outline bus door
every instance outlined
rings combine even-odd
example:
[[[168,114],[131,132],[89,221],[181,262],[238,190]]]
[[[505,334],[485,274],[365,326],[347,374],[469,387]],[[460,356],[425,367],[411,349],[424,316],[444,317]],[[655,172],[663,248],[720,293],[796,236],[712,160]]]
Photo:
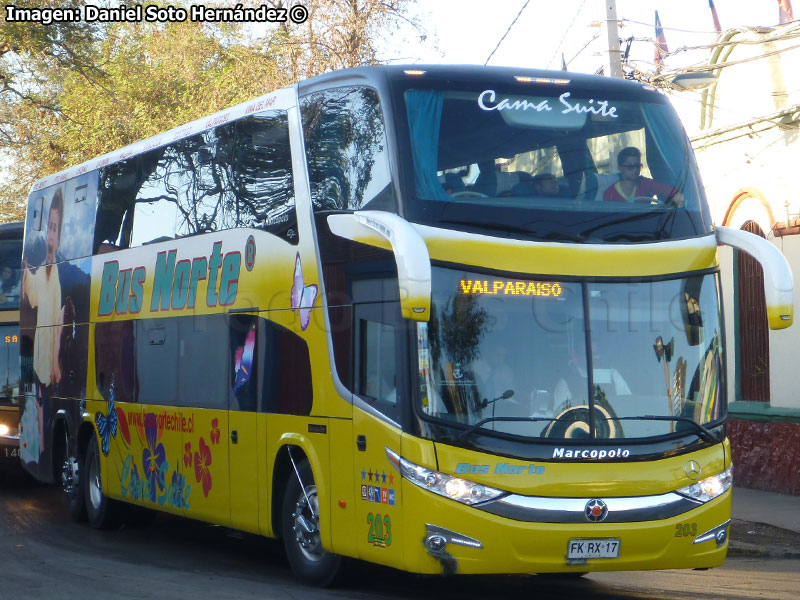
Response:
[[[357,534],[360,557],[373,562],[396,565],[402,561],[402,549],[400,543],[401,519],[400,476],[387,460],[386,447],[399,451],[401,441],[400,416],[401,398],[408,393],[401,374],[407,353],[406,322],[401,318],[399,302],[354,304],[354,409],[353,424],[356,449],[354,455],[357,513]]]
[[[229,348],[229,383],[228,408],[229,426],[228,447],[229,451],[230,505],[231,526],[258,534],[259,488],[259,473],[266,473],[265,465],[257,462],[265,460],[265,453],[257,451],[265,442],[265,431],[261,432],[261,443],[259,443],[259,416],[257,412],[257,357],[259,353],[259,337],[263,337],[263,327],[259,330],[257,316],[246,314],[233,314],[228,316]]]

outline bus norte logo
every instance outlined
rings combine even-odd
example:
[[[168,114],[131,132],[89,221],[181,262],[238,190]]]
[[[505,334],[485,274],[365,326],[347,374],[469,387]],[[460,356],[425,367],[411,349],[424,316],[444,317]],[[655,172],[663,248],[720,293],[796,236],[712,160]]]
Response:
[[[222,255],[222,242],[215,242],[209,257],[202,256],[189,259],[177,260],[177,249],[159,252],[156,259],[150,305],[150,311],[192,309],[196,305],[198,289],[201,280],[206,282],[205,303],[209,307],[232,305],[236,301],[241,263],[241,252],[235,251]],[[144,300],[144,284],[147,278],[146,267],[120,270],[118,261],[107,261],[103,266],[98,313],[99,317],[113,314],[138,313],[142,308]],[[254,250],[251,257],[255,260]]]

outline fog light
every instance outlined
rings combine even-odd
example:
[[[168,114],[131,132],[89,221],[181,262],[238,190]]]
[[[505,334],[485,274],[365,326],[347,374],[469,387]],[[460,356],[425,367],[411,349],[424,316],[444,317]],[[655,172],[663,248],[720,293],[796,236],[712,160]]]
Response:
[[[440,552],[444,550],[447,544],[447,539],[440,535],[430,535],[426,540],[426,544],[429,550],[433,552]]]

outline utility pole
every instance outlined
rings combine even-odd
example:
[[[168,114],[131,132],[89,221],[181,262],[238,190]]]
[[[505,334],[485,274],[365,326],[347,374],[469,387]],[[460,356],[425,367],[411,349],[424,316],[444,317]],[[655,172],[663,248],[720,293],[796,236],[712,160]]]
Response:
[[[604,5],[605,21],[605,27],[608,46],[608,53],[604,69],[605,75],[622,79],[623,75],[621,64],[621,56],[619,40],[617,15],[616,8],[616,0],[602,0]]]

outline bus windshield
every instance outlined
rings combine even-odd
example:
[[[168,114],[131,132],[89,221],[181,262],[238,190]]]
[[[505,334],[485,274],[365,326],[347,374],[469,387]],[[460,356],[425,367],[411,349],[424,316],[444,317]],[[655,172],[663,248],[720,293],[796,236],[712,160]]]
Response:
[[[7,404],[17,404],[17,397],[19,393],[20,379],[19,356],[19,326],[15,325],[0,325],[0,405]]]
[[[2,311],[9,310],[18,310],[19,306],[21,274],[21,266],[22,244],[21,240],[0,240],[0,323],[2,320]]]
[[[418,324],[418,411],[435,420],[476,427],[483,434],[508,434],[530,438],[571,439],[647,438],[681,432],[705,433],[702,426],[725,416],[721,366],[722,339],[717,276],[713,273],[677,279],[613,283],[503,278],[437,267],[433,274],[431,322]]]
[[[413,222],[522,239],[587,243],[626,243],[695,237],[709,233],[711,221],[693,155],[678,118],[664,96],[633,85],[626,95],[616,90],[577,88],[565,81],[562,85],[523,83],[503,87],[487,81],[453,88],[433,85],[436,89],[410,88],[403,91],[414,175],[413,190],[406,194],[405,216]]]

